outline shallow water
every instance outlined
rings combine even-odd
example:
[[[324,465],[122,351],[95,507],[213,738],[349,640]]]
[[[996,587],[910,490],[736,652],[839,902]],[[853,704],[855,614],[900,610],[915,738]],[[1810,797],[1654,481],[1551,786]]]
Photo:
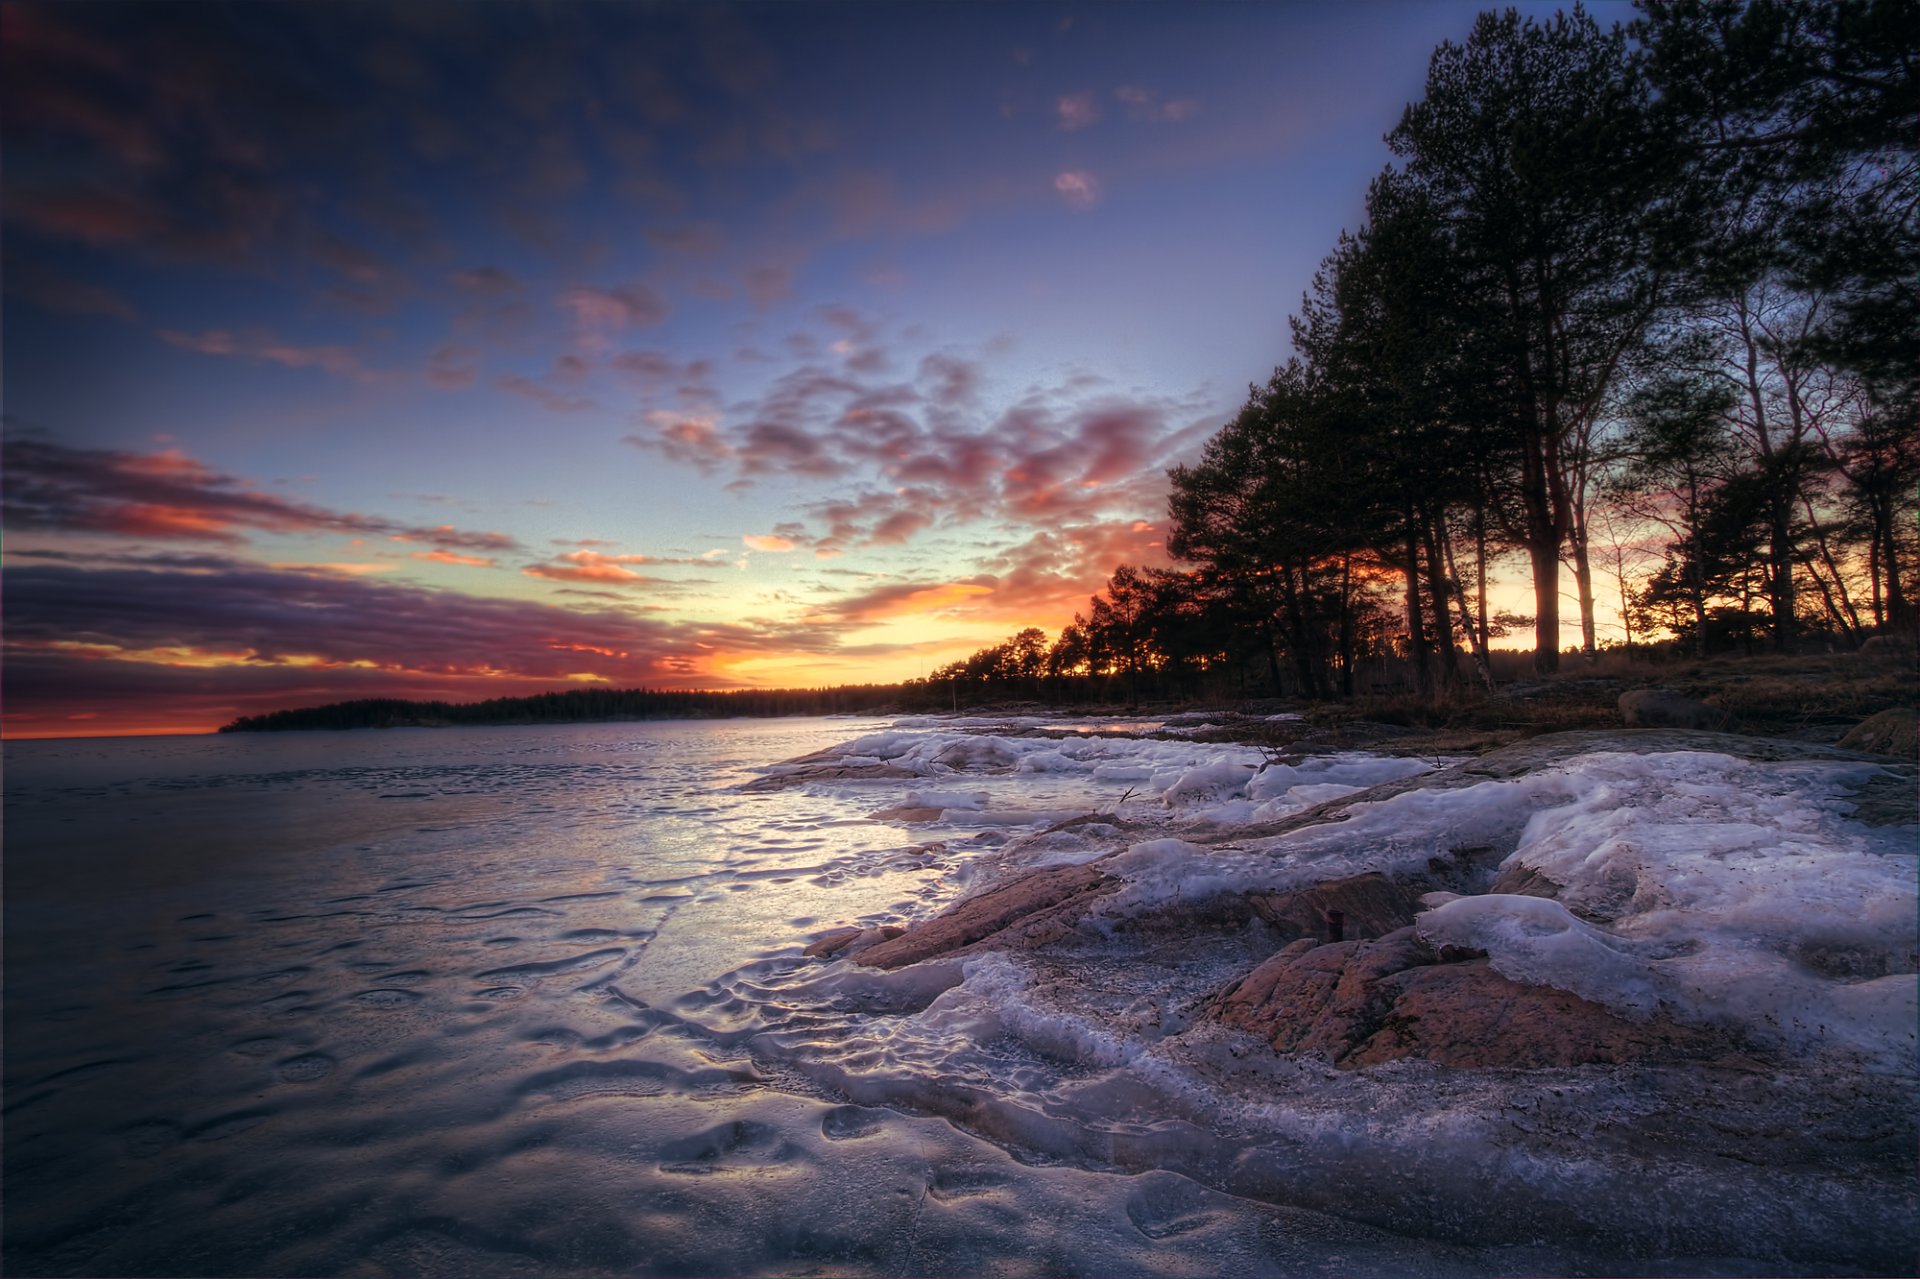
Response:
[[[9,1274],[395,1275],[1209,1275],[1769,1272],[1780,1264],[1743,1259],[1710,1230],[1609,1263],[1609,1226],[1568,1241],[1551,1206],[1598,1174],[1492,1140],[1485,1088],[1407,1068],[1358,1079],[1248,1056],[1229,1099],[1195,1083],[1248,1053],[1239,1039],[1186,1027],[1183,1008],[1266,953],[1261,936],[1166,943],[1146,980],[1096,936],[1035,966],[1000,956],[880,974],[800,954],[827,927],[904,921],[932,913],[988,869],[1019,822],[1114,806],[1144,770],[970,772],[938,785],[969,803],[932,828],[870,818],[926,782],[844,782],[741,792],[760,767],[874,731],[876,722],[833,719],[12,743],[6,750],[5,1262]],[[1234,756],[1234,749],[1163,743],[1159,765]],[[1554,1109],[1542,1080],[1497,1101]],[[1625,1094],[1569,1079],[1602,1107]],[[1462,1186],[1505,1198],[1476,1214]],[[1686,1208],[1743,1193],[1734,1180]]]

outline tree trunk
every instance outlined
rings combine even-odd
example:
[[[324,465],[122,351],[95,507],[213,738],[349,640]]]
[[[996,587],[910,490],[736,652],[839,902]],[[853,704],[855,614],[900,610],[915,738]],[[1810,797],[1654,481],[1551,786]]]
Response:
[[[1589,549],[1584,519],[1577,521],[1571,539],[1572,563],[1576,586],[1582,637],[1582,654],[1589,666],[1597,660],[1597,640],[1595,614],[1595,605]]]
[[[1424,536],[1428,582],[1429,606],[1431,612],[1440,688],[1450,694],[1458,689],[1461,679],[1448,602],[1449,589],[1439,541],[1440,516],[1425,522]]]
[[[1496,691],[1485,637],[1482,631],[1476,630],[1468,611],[1465,595],[1459,584],[1459,574],[1451,537],[1443,522],[1441,532],[1441,540],[1445,549],[1452,597],[1456,600],[1462,628],[1467,634],[1476,676],[1490,694]],[[1484,588],[1481,592],[1481,607],[1484,612]]]
[[[1429,663],[1429,653],[1422,615],[1418,572],[1419,560],[1418,536],[1410,513],[1405,523],[1406,557],[1403,568],[1405,579],[1405,604],[1409,638],[1409,654],[1415,691],[1424,700],[1431,700],[1433,693],[1432,674]]]

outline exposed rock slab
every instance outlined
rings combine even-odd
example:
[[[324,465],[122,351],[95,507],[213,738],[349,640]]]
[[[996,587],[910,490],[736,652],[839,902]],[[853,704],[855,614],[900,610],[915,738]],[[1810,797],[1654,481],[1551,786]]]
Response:
[[[789,772],[764,776],[742,785],[739,789],[745,792],[779,791],[815,782],[915,779],[920,776],[909,769],[889,764],[853,765],[822,763],[798,767]]]
[[[1716,1037],[1661,1017],[1634,1022],[1562,990],[1511,982],[1479,958],[1444,963],[1411,927],[1374,940],[1285,948],[1215,999],[1211,1013],[1222,1023],[1262,1036],[1279,1052],[1315,1056],[1349,1069],[1412,1057],[1461,1068],[1533,1068],[1707,1058],[1721,1055],[1727,1047]]]
[[[1008,880],[960,902],[940,915],[914,926],[901,936],[872,947],[861,954],[861,963],[888,970],[963,950],[989,940],[1002,945],[1037,945],[1066,935],[1092,907],[1093,903],[1119,885],[1097,862],[1041,869]]]
[[[1418,908],[1416,892],[1378,872],[1368,872],[1347,878],[1329,881],[1296,892],[1252,894],[1247,899],[1254,912],[1286,939],[1308,937],[1333,941],[1378,938],[1412,923]]]

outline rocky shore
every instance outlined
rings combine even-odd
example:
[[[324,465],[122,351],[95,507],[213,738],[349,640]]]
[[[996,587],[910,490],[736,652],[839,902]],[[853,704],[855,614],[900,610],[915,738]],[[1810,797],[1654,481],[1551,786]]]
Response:
[[[1690,710],[1681,696],[1627,700],[1638,725],[1526,736],[1475,754],[1434,752],[1436,734],[1349,718],[1335,726],[1246,718],[1265,763],[1198,769],[1140,800],[1036,826],[984,853],[981,875],[943,909],[900,926],[845,928],[815,938],[808,954],[880,973],[943,966],[956,974],[1019,972],[1022,1016],[1099,1029],[1101,1041],[1172,1064],[1222,1103],[1341,1122],[1392,1097],[1414,1126],[1457,1123],[1463,1094],[1482,1138],[1531,1160],[1564,1161],[1600,1185],[1626,1186],[1639,1167],[1696,1187],[1727,1178],[1767,1189],[1695,1243],[1746,1256],[1738,1238],[1810,1272],[1907,1273],[1920,1258],[1920,1106],[1916,1106],[1914,847],[1920,824],[1912,710],[1894,710],[1819,741],[1668,725],[1733,718]],[[1271,815],[1259,779],[1357,749],[1421,761],[1420,770]],[[797,761],[767,784],[802,785],[811,773],[926,776],[927,761],[881,751]],[[1410,1173],[1340,1162],[1328,1166],[1349,1195],[1404,1193]],[[1161,731],[1186,740],[1232,740],[1229,719],[1189,716]],[[1028,763],[947,745],[953,771],[1010,772]],[[939,822],[937,795],[880,810],[883,821]],[[1632,1255],[1651,1255],[1644,1232],[1586,1221]],[[1827,1197],[1798,1220],[1763,1220],[1762,1204]],[[1460,1238],[1505,1237],[1464,1208]],[[1315,1192],[1292,1184],[1271,1193],[1306,1203]],[[1433,1096],[1406,1103],[1410,1078]],[[1055,734],[1031,723],[996,733]],[[1405,1225],[1384,1207],[1374,1224]]]

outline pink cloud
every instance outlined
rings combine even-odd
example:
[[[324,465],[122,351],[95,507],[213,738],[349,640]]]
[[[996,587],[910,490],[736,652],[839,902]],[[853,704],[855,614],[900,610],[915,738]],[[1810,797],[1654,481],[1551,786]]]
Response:
[[[1091,93],[1081,93],[1060,97],[1055,105],[1059,128],[1067,132],[1075,132],[1092,126],[1100,121],[1101,115],[1095,96]]]
[[[795,542],[786,537],[774,535],[743,535],[741,540],[744,545],[753,550],[774,553],[783,553],[792,551],[795,547]]]
[[[581,287],[565,290],[556,299],[558,306],[572,314],[578,328],[589,334],[603,335],[631,328],[653,327],[663,323],[671,313],[669,305],[655,290],[643,284],[636,283],[612,289]]]
[[[1091,173],[1085,170],[1070,170],[1058,174],[1053,181],[1054,190],[1060,194],[1070,207],[1082,211],[1091,210],[1101,201],[1102,189],[1098,179]]]
[[[164,329],[159,336],[171,345],[208,356],[239,358],[294,369],[315,368],[344,379],[365,382],[376,380],[379,375],[365,367],[353,352],[339,345],[302,346],[286,342],[262,331],[236,333],[225,330],[210,330],[197,334]]]
[[[496,558],[464,555],[444,550],[437,550],[412,552],[410,557],[417,560],[453,565],[491,568],[496,567],[498,562]]]
[[[499,551],[517,548],[515,540],[497,532],[474,532],[443,525],[432,528],[409,525],[379,517],[332,510],[258,491],[175,450],[151,454],[76,449],[36,440],[9,440],[5,445],[5,515],[8,528],[54,529],[145,538],[241,543],[244,531],[333,533],[353,537],[381,536],[445,549]]]
[[[494,385],[500,389],[527,399],[552,413],[575,413],[599,408],[597,402],[587,397],[559,392],[520,374],[502,374],[494,378]]]

